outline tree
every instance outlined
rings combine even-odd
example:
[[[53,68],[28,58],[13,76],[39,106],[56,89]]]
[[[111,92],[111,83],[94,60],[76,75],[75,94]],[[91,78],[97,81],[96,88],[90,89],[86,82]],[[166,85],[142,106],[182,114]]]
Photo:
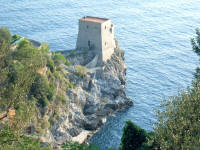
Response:
[[[198,27],[196,30],[196,37],[191,39],[191,42],[193,50],[196,54],[200,56],[200,30]]]
[[[40,145],[39,141],[27,136],[26,133],[26,128],[33,122],[37,119],[37,115],[39,111],[36,101],[32,100],[32,98],[29,93],[32,85],[36,77],[37,72],[39,68],[46,66],[46,59],[47,55],[46,48],[42,47],[39,49],[35,47],[26,39],[20,42],[15,50],[11,50],[11,36],[9,30],[4,27],[0,29],[0,150],[6,149],[21,149],[39,149]]]
[[[197,67],[195,75],[195,79],[193,82],[192,87],[187,89],[186,91],[182,91],[178,96],[173,97],[169,100],[162,104],[162,109],[158,111],[157,115],[158,117],[158,121],[155,125],[155,131],[154,148],[157,149],[170,149],[174,150],[179,149],[187,149],[194,150],[199,149],[200,145],[200,108],[200,79],[200,69],[198,68]],[[200,56],[200,33],[199,29],[196,29],[196,37],[191,40],[192,46],[195,53]]]
[[[195,37],[191,39],[192,48],[195,53],[199,56],[200,56],[200,29],[197,28],[196,31],[196,36]],[[199,79],[200,75],[200,69],[198,66],[196,69],[196,73],[194,74],[195,78],[195,81],[196,79],[198,83],[199,81],[200,77]]]
[[[198,83],[197,87],[193,88],[194,89],[189,89],[185,92],[182,92],[180,95],[173,98],[162,105],[163,109],[164,110],[158,111],[158,121],[156,124],[155,131],[156,135],[155,137],[155,141],[157,144],[156,148],[163,149],[194,149],[194,150],[199,148],[200,146],[200,128],[199,123],[200,115],[199,117],[200,112],[200,108],[199,110],[200,104],[200,84]]]
[[[141,147],[143,143],[145,143],[147,140],[147,135],[146,131],[142,129],[138,126],[132,122],[130,121],[126,121],[126,123],[123,129],[123,134],[121,140],[120,149],[123,150],[135,150]]]
[[[45,76],[38,74],[36,74],[36,78],[35,78],[34,82],[31,87],[30,94],[34,96],[38,101],[39,104],[43,107],[45,107],[48,103],[48,101],[52,100],[53,95],[54,87],[50,87],[50,85],[47,78]]]
[[[8,44],[10,44],[11,40],[11,35],[9,30],[5,27],[1,27],[0,30],[0,41],[2,42],[3,41],[7,43]]]

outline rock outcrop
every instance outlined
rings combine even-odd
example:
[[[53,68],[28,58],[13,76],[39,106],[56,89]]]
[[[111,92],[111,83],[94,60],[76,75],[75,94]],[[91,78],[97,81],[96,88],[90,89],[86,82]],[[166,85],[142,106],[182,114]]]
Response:
[[[58,121],[47,132],[44,137],[41,138],[43,142],[52,143],[56,147],[66,140],[71,140],[81,142],[83,142],[91,135],[101,126],[105,123],[105,118],[118,110],[127,108],[133,105],[133,102],[127,97],[125,92],[126,74],[126,69],[124,61],[124,55],[122,51],[118,49],[115,49],[114,53],[109,60],[102,65],[104,66],[98,67],[89,68],[85,69],[83,66],[83,72],[80,71],[77,73],[76,65],[85,65],[89,63],[88,58],[92,61],[95,56],[91,54],[84,53],[80,53],[77,55],[73,55],[73,57],[67,52],[62,52],[70,61],[73,64],[69,66],[63,65],[61,66],[62,70],[70,82],[74,83],[75,87],[70,89],[66,91],[67,104],[59,108],[59,115],[57,119]]]

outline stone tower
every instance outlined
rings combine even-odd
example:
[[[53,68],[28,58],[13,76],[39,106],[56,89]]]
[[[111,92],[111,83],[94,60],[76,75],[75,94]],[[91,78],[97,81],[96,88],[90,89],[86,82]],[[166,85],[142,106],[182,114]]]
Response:
[[[87,16],[80,19],[79,20],[79,29],[77,41],[76,45],[76,49],[80,50],[85,49],[89,49],[89,51],[94,52],[94,54],[98,57],[98,61],[97,64],[100,65],[104,62],[108,60],[110,58],[114,51],[115,46],[116,47],[115,43],[114,34],[114,27],[112,23],[111,25],[111,21],[110,19]]]

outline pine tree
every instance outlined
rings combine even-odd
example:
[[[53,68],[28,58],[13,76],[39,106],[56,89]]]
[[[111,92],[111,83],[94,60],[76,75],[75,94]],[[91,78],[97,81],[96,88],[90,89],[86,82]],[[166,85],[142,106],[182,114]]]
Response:
[[[142,129],[138,126],[132,122],[131,121],[127,121],[123,129],[123,136],[122,134],[120,149],[123,150],[135,150],[141,147],[143,143],[145,143],[147,140],[147,135],[146,131]]]

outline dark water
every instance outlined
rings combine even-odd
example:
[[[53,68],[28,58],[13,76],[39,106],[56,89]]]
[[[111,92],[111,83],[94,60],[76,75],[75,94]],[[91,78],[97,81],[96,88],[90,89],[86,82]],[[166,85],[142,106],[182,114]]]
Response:
[[[195,67],[198,65],[198,58],[191,50],[190,39],[195,33],[194,29],[200,26],[200,0],[134,0],[97,0],[84,0],[86,1],[64,0],[0,0],[0,26],[5,26],[9,27],[12,33],[17,33],[26,37],[41,41],[48,42],[53,50],[71,49],[75,47],[78,25],[78,19],[83,16],[88,15],[110,18],[115,25],[115,33],[121,47],[125,51],[125,55],[127,68],[127,95],[134,100],[135,106],[123,112],[117,113],[116,115],[109,118],[105,126],[93,137],[92,142],[96,142],[103,150],[109,147],[118,147],[119,145],[122,132],[122,128],[125,120],[132,120],[137,124],[148,130],[152,130],[152,126],[156,119],[154,115],[154,110],[158,109],[160,102],[169,96],[176,94],[179,89],[185,88],[190,85]]]

